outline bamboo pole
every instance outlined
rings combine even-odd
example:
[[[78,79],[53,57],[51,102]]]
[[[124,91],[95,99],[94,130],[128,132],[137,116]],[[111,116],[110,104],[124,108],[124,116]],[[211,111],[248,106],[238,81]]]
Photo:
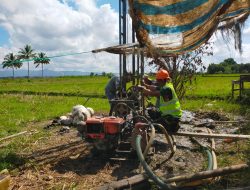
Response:
[[[240,139],[250,139],[250,135],[243,135],[227,134],[213,134],[203,133],[199,133],[183,132],[178,132],[173,135],[180,136],[196,137],[211,138],[225,138]]]
[[[249,122],[249,120],[239,120],[237,121],[218,121],[206,122],[209,123],[240,123]]]
[[[179,176],[174,177],[163,180],[167,183],[178,182],[188,182],[215,177],[224,175],[240,171],[241,170],[248,168],[248,164],[239,164],[241,165],[236,165],[228,167],[213,170],[200,172],[194,174]],[[113,190],[125,188],[129,187],[130,188],[139,184],[144,183],[148,180],[148,179],[147,175],[143,174],[139,174],[129,178],[110,183],[100,187],[96,189],[99,190]]]
[[[232,173],[248,168],[248,165],[246,164],[241,164],[239,165],[235,165],[218,169],[206,171],[200,172],[194,174],[179,176],[174,177],[164,180],[164,182],[169,183],[176,182],[180,182],[184,181],[188,182],[197,180],[204,179],[212,177],[215,177]]]
[[[245,123],[250,122],[249,120],[240,120],[238,121],[214,121],[202,122],[194,124],[194,126],[198,127],[201,126],[208,124],[223,124],[238,123]]]
[[[0,139],[0,142],[6,140],[19,136],[24,134],[28,132],[29,131],[24,131],[22,132],[8,136]]]

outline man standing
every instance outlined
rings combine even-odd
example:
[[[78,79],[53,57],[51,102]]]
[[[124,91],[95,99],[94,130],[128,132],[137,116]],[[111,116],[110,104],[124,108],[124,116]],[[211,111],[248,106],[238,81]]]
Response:
[[[120,78],[116,76],[113,76],[107,84],[105,88],[105,94],[107,97],[109,101],[110,106],[110,110],[109,115],[111,115],[113,110],[114,105],[116,105],[110,100],[115,100],[113,99],[118,98],[119,94],[120,96],[124,93],[120,91],[123,89],[121,87]],[[127,83],[131,81],[132,79],[132,74],[130,73],[126,73],[122,78],[123,83]]]
[[[161,69],[156,73],[156,76],[157,86],[152,85],[144,84],[144,86],[138,86],[143,90],[143,94],[149,96],[153,96],[157,97],[158,102],[157,100],[156,108],[158,108],[159,116],[156,120],[155,122],[157,122],[161,124],[165,127],[167,131],[172,133],[177,132],[180,127],[179,125],[179,121],[182,114],[180,103],[177,96],[167,70]]]
[[[117,96],[118,91],[120,86],[120,78],[116,76],[113,76],[107,84],[105,88],[105,94],[107,97],[109,101],[116,98]]]

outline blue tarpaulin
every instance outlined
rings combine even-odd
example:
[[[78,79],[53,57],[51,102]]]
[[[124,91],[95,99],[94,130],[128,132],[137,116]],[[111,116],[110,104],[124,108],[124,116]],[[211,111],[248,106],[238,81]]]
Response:
[[[141,44],[156,49],[163,54],[180,54],[187,51],[191,51],[197,48],[208,40],[217,28],[220,22],[232,19],[244,14],[247,18],[250,8],[250,0],[129,0],[130,8],[130,14],[132,18],[134,26],[135,26],[138,40]]]

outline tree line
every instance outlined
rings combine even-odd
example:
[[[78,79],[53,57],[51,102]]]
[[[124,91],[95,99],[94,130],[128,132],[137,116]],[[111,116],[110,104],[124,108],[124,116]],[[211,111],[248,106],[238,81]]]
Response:
[[[8,53],[4,58],[2,65],[3,68],[12,68],[13,78],[15,77],[15,69],[18,69],[22,67],[23,66],[23,62],[27,62],[28,64],[28,71],[27,75],[28,79],[30,77],[29,68],[30,61],[34,61],[33,62],[36,66],[36,68],[41,65],[42,71],[42,78],[43,76],[43,68],[44,64],[50,64],[50,60],[46,55],[44,52],[35,53],[34,49],[29,45],[25,45],[24,48],[20,48],[19,52],[15,55],[14,53]]]
[[[225,73],[229,74],[236,73],[250,73],[250,63],[242,64],[243,63],[239,64],[232,58],[229,58],[227,59],[226,59],[222,62],[218,64],[215,64],[213,63],[208,66],[207,71],[208,74]]]

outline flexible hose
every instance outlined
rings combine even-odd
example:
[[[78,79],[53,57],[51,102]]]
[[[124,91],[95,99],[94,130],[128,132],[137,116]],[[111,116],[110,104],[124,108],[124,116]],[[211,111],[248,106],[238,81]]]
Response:
[[[141,135],[137,135],[136,140],[136,149],[137,155],[139,159],[139,160],[143,167],[145,171],[151,180],[153,180],[156,184],[157,185],[162,188],[165,189],[170,189],[171,187],[171,186],[167,184],[156,175],[153,172],[149,166],[146,162],[143,155],[140,144],[141,144],[142,135],[141,137]]]
[[[213,157],[211,151],[207,148],[205,148],[205,152],[207,153],[208,161],[207,171],[208,170],[213,170]]]
[[[215,152],[215,142],[214,138],[211,138],[211,150],[213,158],[213,169],[217,169],[218,165],[217,162],[217,158]],[[208,133],[212,134],[212,130],[208,128],[207,131],[208,129]],[[215,180],[215,181],[220,179],[220,177],[216,177],[212,179]]]
[[[175,138],[171,135],[172,141],[171,140],[169,135],[164,127],[160,124],[155,123],[157,124],[150,124],[150,125],[152,129],[150,139],[144,151],[144,153],[142,153],[141,146],[141,141],[142,137],[141,135],[137,135],[136,140],[136,149],[137,155],[142,166],[149,177],[152,180],[160,187],[164,189],[170,189],[173,187],[172,186],[164,182],[161,178],[154,174],[150,167],[145,160],[145,158],[151,145],[152,145],[155,134],[155,132],[154,125],[160,127],[160,128],[163,132],[164,133],[167,140],[170,145],[172,153],[172,156],[170,155],[171,158],[175,152],[176,150]],[[212,170],[216,168],[217,166],[216,156],[213,150],[214,146],[215,146],[214,141],[211,141],[211,145],[212,149],[211,152],[209,148],[204,146],[197,141],[196,141],[202,148],[206,153],[208,158],[208,165],[207,170]],[[209,179],[205,180],[197,180],[192,182],[180,184],[180,187],[187,186],[185,187],[196,186],[202,184],[206,182],[211,182],[212,179]]]
[[[148,152],[150,147],[151,147],[152,144],[155,137],[155,129],[153,125],[151,123],[150,125],[151,129],[151,133],[150,138],[146,147],[143,153],[143,156],[146,158]]]
[[[150,138],[148,142],[147,141],[147,145],[143,153],[144,157],[146,157],[150,147],[151,147],[152,144],[155,136],[155,129],[153,125],[151,124],[150,123],[146,117],[139,115],[135,116],[134,115],[134,119],[139,118],[143,119],[151,128],[152,129],[151,132]]]
[[[197,141],[193,139],[193,141],[197,143],[197,144],[201,146],[201,148],[205,151],[207,155],[208,161],[207,171],[209,170],[213,170],[214,164],[213,165],[214,161],[213,158],[214,158],[211,150],[207,147],[203,145]],[[179,185],[179,186],[184,187],[189,187],[196,186],[206,183],[211,182],[211,179],[203,179],[201,180],[196,180],[191,182],[185,183],[185,182]]]
[[[153,123],[154,126],[157,126],[161,129],[165,136],[170,146],[172,153],[172,154],[175,153],[176,149],[176,147],[172,142],[170,138],[170,136],[167,131],[162,125],[157,123]],[[174,141],[174,138],[171,139]]]
[[[154,170],[157,169],[163,164],[170,160],[174,155],[176,151],[176,140],[174,136],[173,135],[169,135],[167,131],[162,125],[157,123],[153,123],[154,126],[158,126],[162,131],[164,134],[169,145],[170,145],[171,153],[168,158],[167,158],[159,164],[154,168],[153,168]],[[172,138],[172,142],[171,140]]]
[[[146,118],[146,117],[139,115],[138,115],[134,117],[134,119],[139,118],[145,121],[151,128],[151,133],[149,141],[147,141],[147,144],[145,149],[143,153],[144,159],[146,158],[149,150],[152,144],[155,137],[155,129],[153,125],[151,124],[150,123]],[[140,164],[139,168],[139,172],[142,173],[143,171],[142,165]],[[138,126],[138,128],[136,124],[135,127],[137,127],[139,131],[139,128],[141,128],[141,126]]]
[[[213,159],[213,169],[217,169],[217,160],[216,155],[214,149],[215,151],[215,143],[214,138],[212,138],[210,139],[211,143],[211,151]],[[212,134],[212,131],[209,129],[207,129],[208,133]]]
[[[148,153],[149,149],[151,146],[155,137],[155,129],[153,125],[151,124],[150,123],[151,130],[152,128],[150,138],[145,149],[143,153],[144,159],[146,158]],[[142,168],[140,164],[139,171],[141,174],[143,170],[142,169]]]

